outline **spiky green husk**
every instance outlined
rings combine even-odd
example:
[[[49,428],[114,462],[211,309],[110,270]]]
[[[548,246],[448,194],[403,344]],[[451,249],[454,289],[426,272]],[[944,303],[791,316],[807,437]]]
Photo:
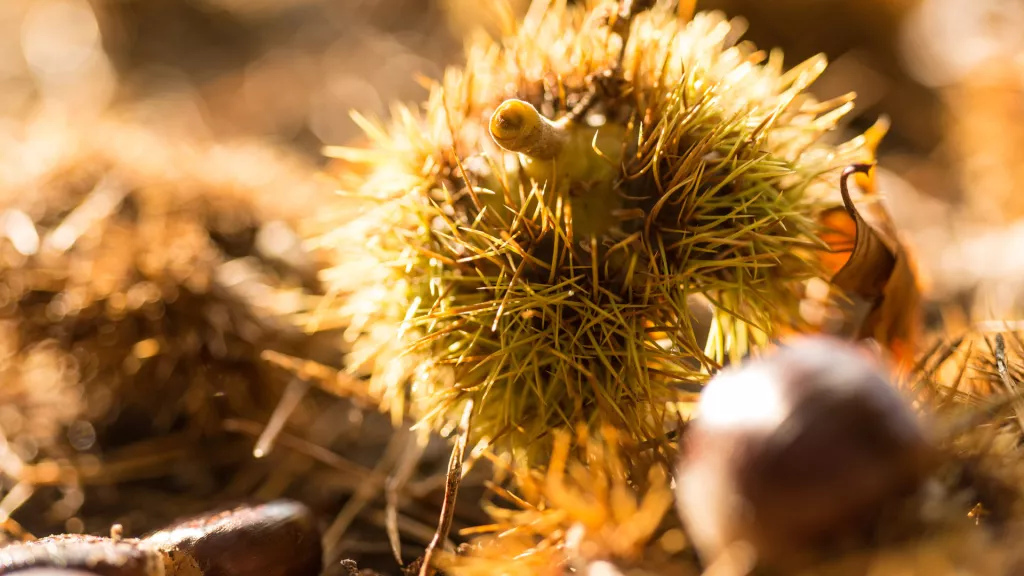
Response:
[[[734,29],[719,13],[700,13],[688,24],[663,7],[636,16],[621,61],[621,83],[613,97],[600,98],[584,118],[564,124],[569,142],[594,142],[594,147],[574,145],[553,161],[509,153],[496,145],[487,124],[496,108],[509,98],[521,99],[552,119],[560,119],[590,90],[594,77],[617,66],[622,39],[607,26],[617,2],[599,2],[587,9],[553,1],[545,12],[539,4],[501,42],[478,38],[469,46],[466,66],[448,70],[421,112],[397,106],[390,126],[362,121],[373,143],[364,148],[333,150],[356,167],[344,177],[344,187],[367,202],[361,217],[320,240],[338,249],[339,264],[330,279],[341,299],[325,322],[346,322],[354,345],[349,369],[367,372],[386,409],[442,427],[466,400],[475,400],[474,433],[514,449],[524,449],[556,427],[611,423],[639,439],[657,439],[687,385],[698,386],[722,364],[797,322],[802,281],[821,274],[815,216],[838,197],[826,175],[852,158],[863,143],[859,138],[837,148],[817,143],[851,107],[850,97],[820,104],[803,91],[826,67],[820,56],[784,73],[780,52],[767,56],[731,39]],[[714,303],[712,326],[706,342],[692,310],[695,295]]]

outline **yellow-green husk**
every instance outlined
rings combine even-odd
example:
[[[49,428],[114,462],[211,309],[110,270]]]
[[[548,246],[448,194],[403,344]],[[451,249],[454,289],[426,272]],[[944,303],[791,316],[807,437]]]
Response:
[[[338,297],[323,308],[320,325],[346,324],[352,345],[348,370],[368,375],[386,410],[443,428],[469,399],[475,400],[474,434],[526,454],[554,427],[611,423],[638,440],[659,439],[677,407],[724,362],[737,359],[784,327],[799,325],[798,306],[804,281],[822,275],[815,217],[837,201],[834,170],[852,160],[864,142],[859,138],[836,147],[819,142],[852,107],[850,96],[821,104],[804,91],[826,66],[819,56],[784,72],[781,53],[765,54],[734,40],[734,27],[719,13],[700,13],[687,23],[665,4],[635,16],[619,66],[622,37],[611,30],[618,2],[592,2],[587,8],[552,2],[535,5],[522,24],[510,24],[503,39],[477,38],[468,45],[466,65],[449,69],[420,110],[397,105],[388,124],[358,118],[370,139],[366,146],[331,150],[349,166],[341,177],[343,191],[365,201],[360,215],[319,239],[336,250],[337,266],[328,276]],[[511,98],[523,101],[514,113],[536,110],[561,133],[559,144],[536,153],[531,141],[504,149],[493,138],[521,125],[491,123],[496,109]],[[712,303],[710,329],[696,321],[695,298]],[[592,91],[596,103],[577,119],[565,115]],[[618,78],[613,91],[595,89],[595,79],[606,72]]]

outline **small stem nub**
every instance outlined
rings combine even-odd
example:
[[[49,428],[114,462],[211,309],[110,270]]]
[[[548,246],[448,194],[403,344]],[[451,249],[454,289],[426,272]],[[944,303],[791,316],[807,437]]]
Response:
[[[490,120],[489,129],[492,137],[497,144],[506,150],[540,160],[549,160],[555,158],[561,151],[568,136],[565,127],[542,116],[534,106],[522,100],[510,99],[502,103],[495,111]]]
[[[852,219],[857,220],[857,211],[853,202],[849,191],[848,180],[850,177],[857,173],[869,174],[874,167],[874,163],[861,163],[854,164],[845,168],[840,178],[840,189],[845,208]]]

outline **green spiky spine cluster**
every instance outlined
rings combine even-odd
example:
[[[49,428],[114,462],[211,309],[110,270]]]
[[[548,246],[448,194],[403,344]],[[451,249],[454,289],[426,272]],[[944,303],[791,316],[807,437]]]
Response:
[[[354,165],[343,186],[366,203],[360,216],[321,240],[338,248],[339,265],[330,276],[341,303],[332,310],[349,327],[351,372],[369,372],[373,389],[396,418],[409,416],[433,426],[449,424],[466,400],[474,400],[474,433],[514,449],[527,448],[555,426],[609,423],[642,440],[661,437],[665,420],[687,384],[700,385],[718,366],[795,322],[802,282],[821,273],[814,217],[838,198],[824,176],[849,160],[862,144],[859,138],[835,148],[818,142],[851,107],[850,97],[820,104],[803,91],[826,67],[820,56],[784,72],[780,52],[767,56],[729,38],[734,29],[719,13],[702,13],[687,24],[664,7],[640,14],[632,22],[625,49],[607,24],[618,3],[600,2],[590,8],[568,7],[564,1],[537,8],[500,42],[480,38],[469,46],[466,66],[448,70],[421,111],[396,106],[390,126],[361,120],[372,144],[334,152]],[[599,100],[585,116],[562,125],[570,142],[593,142],[593,147],[574,146],[553,161],[512,153],[497,146],[488,124],[497,107],[510,98],[521,99],[556,121],[590,92],[594,77],[615,68],[622,79],[616,94]],[[695,295],[715,304],[711,333],[703,346],[690,306]]]

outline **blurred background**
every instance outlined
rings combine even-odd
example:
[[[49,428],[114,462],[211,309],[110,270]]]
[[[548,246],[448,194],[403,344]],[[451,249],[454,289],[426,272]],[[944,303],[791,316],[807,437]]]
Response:
[[[392,101],[418,101],[427,94],[421,83],[461,60],[463,38],[490,17],[482,0],[2,0],[0,8],[0,285],[0,373],[0,402],[20,403],[20,414],[0,412],[0,523],[19,519],[34,531],[97,529],[116,519],[135,533],[164,519],[127,518],[123,513],[155,497],[167,499],[168,484],[145,483],[173,472],[175,492],[192,500],[167,506],[167,515],[224,499],[223,482],[200,467],[182,470],[171,439],[121,454],[121,473],[84,473],[80,458],[125,443],[123,437],[217,436],[216,428],[187,383],[175,395],[192,398],[160,421],[151,387],[130,411],[80,387],[99,382],[101,391],[187,377],[190,369],[216,361],[227,375],[208,378],[216,395],[251,398],[243,402],[224,401],[234,440],[209,443],[209,461],[233,463],[228,492],[238,496],[260,486],[264,497],[293,493],[301,476],[307,500],[322,500],[326,510],[338,510],[359,489],[338,480],[337,466],[312,473],[314,456],[293,458],[275,472],[265,463],[238,473],[238,462],[249,457],[255,437],[290,386],[283,370],[249,370],[267,340],[329,366],[337,360],[329,345],[295,341],[294,333],[255,320],[298,310],[322,289],[315,283],[316,254],[298,253],[294,240],[301,218],[334,204],[330,184],[316,178],[321,146],[349,143],[360,136],[348,110],[384,117]],[[833,64],[812,89],[823,99],[856,90],[857,106],[836,137],[849,138],[887,114],[893,126],[881,149],[882,186],[931,298],[946,300],[969,294],[977,316],[1013,321],[1024,287],[1024,10],[1024,0],[698,0],[697,9],[718,9],[747,21],[750,38],[762,48],[782,47],[790,65],[823,51]],[[364,413],[345,403],[308,396],[292,417],[293,447],[372,444],[351,468],[371,478],[376,464],[397,462],[404,442],[362,433]],[[95,220],[119,217],[120,246],[146,245],[104,254],[107,261],[130,260],[120,283],[78,291],[87,282],[67,272],[79,261],[97,262],[97,242],[74,245]],[[437,475],[446,459],[443,449],[427,467],[414,499],[437,499]],[[429,540],[435,511],[427,505],[419,518],[402,516],[405,528]],[[149,358],[181,348],[174,362],[142,370]],[[250,305],[253,296],[284,295],[272,311]],[[139,482],[130,501],[109,487],[130,478]],[[331,526],[337,536],[362,512],[348,509]],[[348,545],[388,556],[380,537]],[[120,351],[109,362],[88,360],[112,345]],[[125,309],[139,312],[139,324],[124,330]],[[166,228],[168,213],[180,216],[183,228]],[[185,229],[193,244],[173,245]],[[28,407],[44,414],[30,427]],[[380,514],[374,511],[366,521],[380,529]],[[95,493],[90,501],[78,487],[84,483]],[[510,0],[521,14],[528,0]]]
[[[391,100],[416,101],[425,94],[417,78],[436,78],[445,66],[460,60],[463,36],[488,20],[487,3],[463,0],[10,0],[0,5],[0,118],[16,122],[42,107],[63,106],[75,115],[98,113],[112,106],[145,109],[153,118],[173,117],[180,129],[224,136],[251,135],[281,143],[316,158],[320,145],[346,142],[357,134],[347,112],[351,108],[372,115],[384,115]],[[697,9],[719,9],[750,22],[747,37],[762,47],[783,47],[791,64],[822,51],[829,55],[833,66],[814,88],[822,97],[855,90],[859,96],[854,126],[866,126],[881,113],[891,115],[894,127],[884,146],[892,169],[940,198],[962,198],[983,180],[987,201],[976,199],[978,211],[1005,220],[1011,175],[1000,176],[974,153],[987,145],[1008,155],[1021,142],[1016,129],[1020,107],[1024,4],[1019,0],[805,0],[699,0]],[[527,0],[511,0],[523,13]]]
[[[6,0],[0,7],[0,122],[17,123],[41,110],[60,107],[76,118],[114,108],[150,125],[159,120],[166,130],[218,137],[253,137],[293,149],[318,163],[321,145],[345,143],[358,135],[348,109],[383,116],[393,100],[415,101],[425,94],[417,78],[436,78],[445,65],[459,61],[464,34],[487,21],[486,2],[462,0]],[[1024,201],[1015,199],[1024,170],[1021,128],[1024,2],[1020,0],[699,0],[697,9],[719,9],[750,22],[748,37],[762,47],[783,47],[791,64],[822,50],[833,64],[813,89],[824,97],[854,90],[860,95],[850,128],[863,129],[882,113],[891,116],[894,125],[882,151],[886,168],[910,187],[941,205],[915,198],[911,216],[927,213],[911,226],[922,245],[930,246],[953,233],[960,243],[955,251],[922,250],[921,261],[938,290],[962,291],[981,278],[1022,276],[1024,266],[1006,262],[993,266],[986,225],[1005,225],[1024,215]],[[1007,242],[1021,243],[1024,233],[1008,232]],[[956,202],[956,223],[942,208]],[[511,0],[519,12],[525,11],[527,0]]]

